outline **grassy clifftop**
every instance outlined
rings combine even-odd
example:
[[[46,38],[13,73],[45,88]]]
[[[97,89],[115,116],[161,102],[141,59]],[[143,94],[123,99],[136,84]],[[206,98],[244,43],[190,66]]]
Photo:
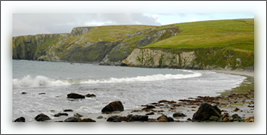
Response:
[[[254,52],[254,19],[238,19],[236,20],[227,20],[207,21],[187,23],[174,24],[180,27],[181,33],[177,35],[167,39],[154,43],[148,45],[141,48],[157,48],[180,49],[189,49],[206,48],[227,47],[231,48],[245,51]]]

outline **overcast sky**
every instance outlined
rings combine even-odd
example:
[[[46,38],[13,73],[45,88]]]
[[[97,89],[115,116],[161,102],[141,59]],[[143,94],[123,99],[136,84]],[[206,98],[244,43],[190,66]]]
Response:
[[[146,25],[152,25],[159,26],[169,24],[179,23],[184,22],[203,21],[208,20],[233,19],[246,18],[254,18],[254,13],[212,13],[214,14],[206,13],[195,13],[197,14],[191,13],[153,13],[83,13],[85,14],[79,13],[13,13],[13,29],[12,34],[13,36],[24,35],[47,34],[54,33],[71,33],[72,28],[76,27],[85,26],[92,26],[115,25],[135,25],[139,24]]]

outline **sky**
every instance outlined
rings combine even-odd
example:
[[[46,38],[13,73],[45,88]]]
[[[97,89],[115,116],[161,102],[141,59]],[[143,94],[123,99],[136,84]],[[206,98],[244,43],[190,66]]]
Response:
[[[27,35],[43,34],[60,33],[70,33],[74,27],[89,26],[117,25],[153,25],[158,26],[177,23],[188,22],[202,21],[211,20],[234,19],[249,18],[254,18],[254,13],[14,13],[12,17],[13,17],[12,25],[13,29],[12,30],[12,36]]]

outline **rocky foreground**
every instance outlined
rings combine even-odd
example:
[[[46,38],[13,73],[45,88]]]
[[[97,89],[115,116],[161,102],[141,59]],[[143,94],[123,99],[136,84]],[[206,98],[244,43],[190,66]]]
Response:
[[[158,102],[141,105],[142,109],[133,110],[129,111],[124,110],[123,104],[119,101],[115,101],[108,104],[101,110],[102,114],[94,118],[90,118],[90,116],[77,113],[70,109],[66,109],[62,112],[55,114],[53,119],[42,113],[36,116],[35,115],[35,120],[39,122],[45,121],[49,122],[95,122],[99,121],[116,122],[136,122],[134,121],[143,122],[254,122],[254,90],[250,90],[243,94],[230,93],[229,95],[225,96],[210,97],[208,96],[184,99],[177,101],[160,100]],[[86,98],[85,96],[75,93],[70,93],[66,97],[77,99],[82,98]],[[24,122],[26,121],[24,117],[20,117],[13,121],[16,122]],[[93,96],[89,94],[87,97]],[[72,114],[73,116],[68,115]]]

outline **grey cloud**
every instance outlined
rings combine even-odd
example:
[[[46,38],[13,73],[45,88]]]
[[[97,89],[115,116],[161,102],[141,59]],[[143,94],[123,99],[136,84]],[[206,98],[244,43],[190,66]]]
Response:
[[[43,14],[39,13],[28,13],[30,14],[22,13],[16,13],[18,14],[13,14],[13,36],[24,35],[34,34],[55,33],[70,33],[73,27],[88,26],[90,23],[93,27],[97,23],[99,23],[105,25],[132,25],[136,24],[149,25],[160,25],[162,24],[158,23],[156,19],[152,17],[145,16],[142,14],[124,14],[120,13],[116,14],[112,13],[113,14],[106,13],[108,14],[99,14],[95,13],[85,14],[80,14],[76,13],[68,14],[54,13],[56,14],[47,13]]]

